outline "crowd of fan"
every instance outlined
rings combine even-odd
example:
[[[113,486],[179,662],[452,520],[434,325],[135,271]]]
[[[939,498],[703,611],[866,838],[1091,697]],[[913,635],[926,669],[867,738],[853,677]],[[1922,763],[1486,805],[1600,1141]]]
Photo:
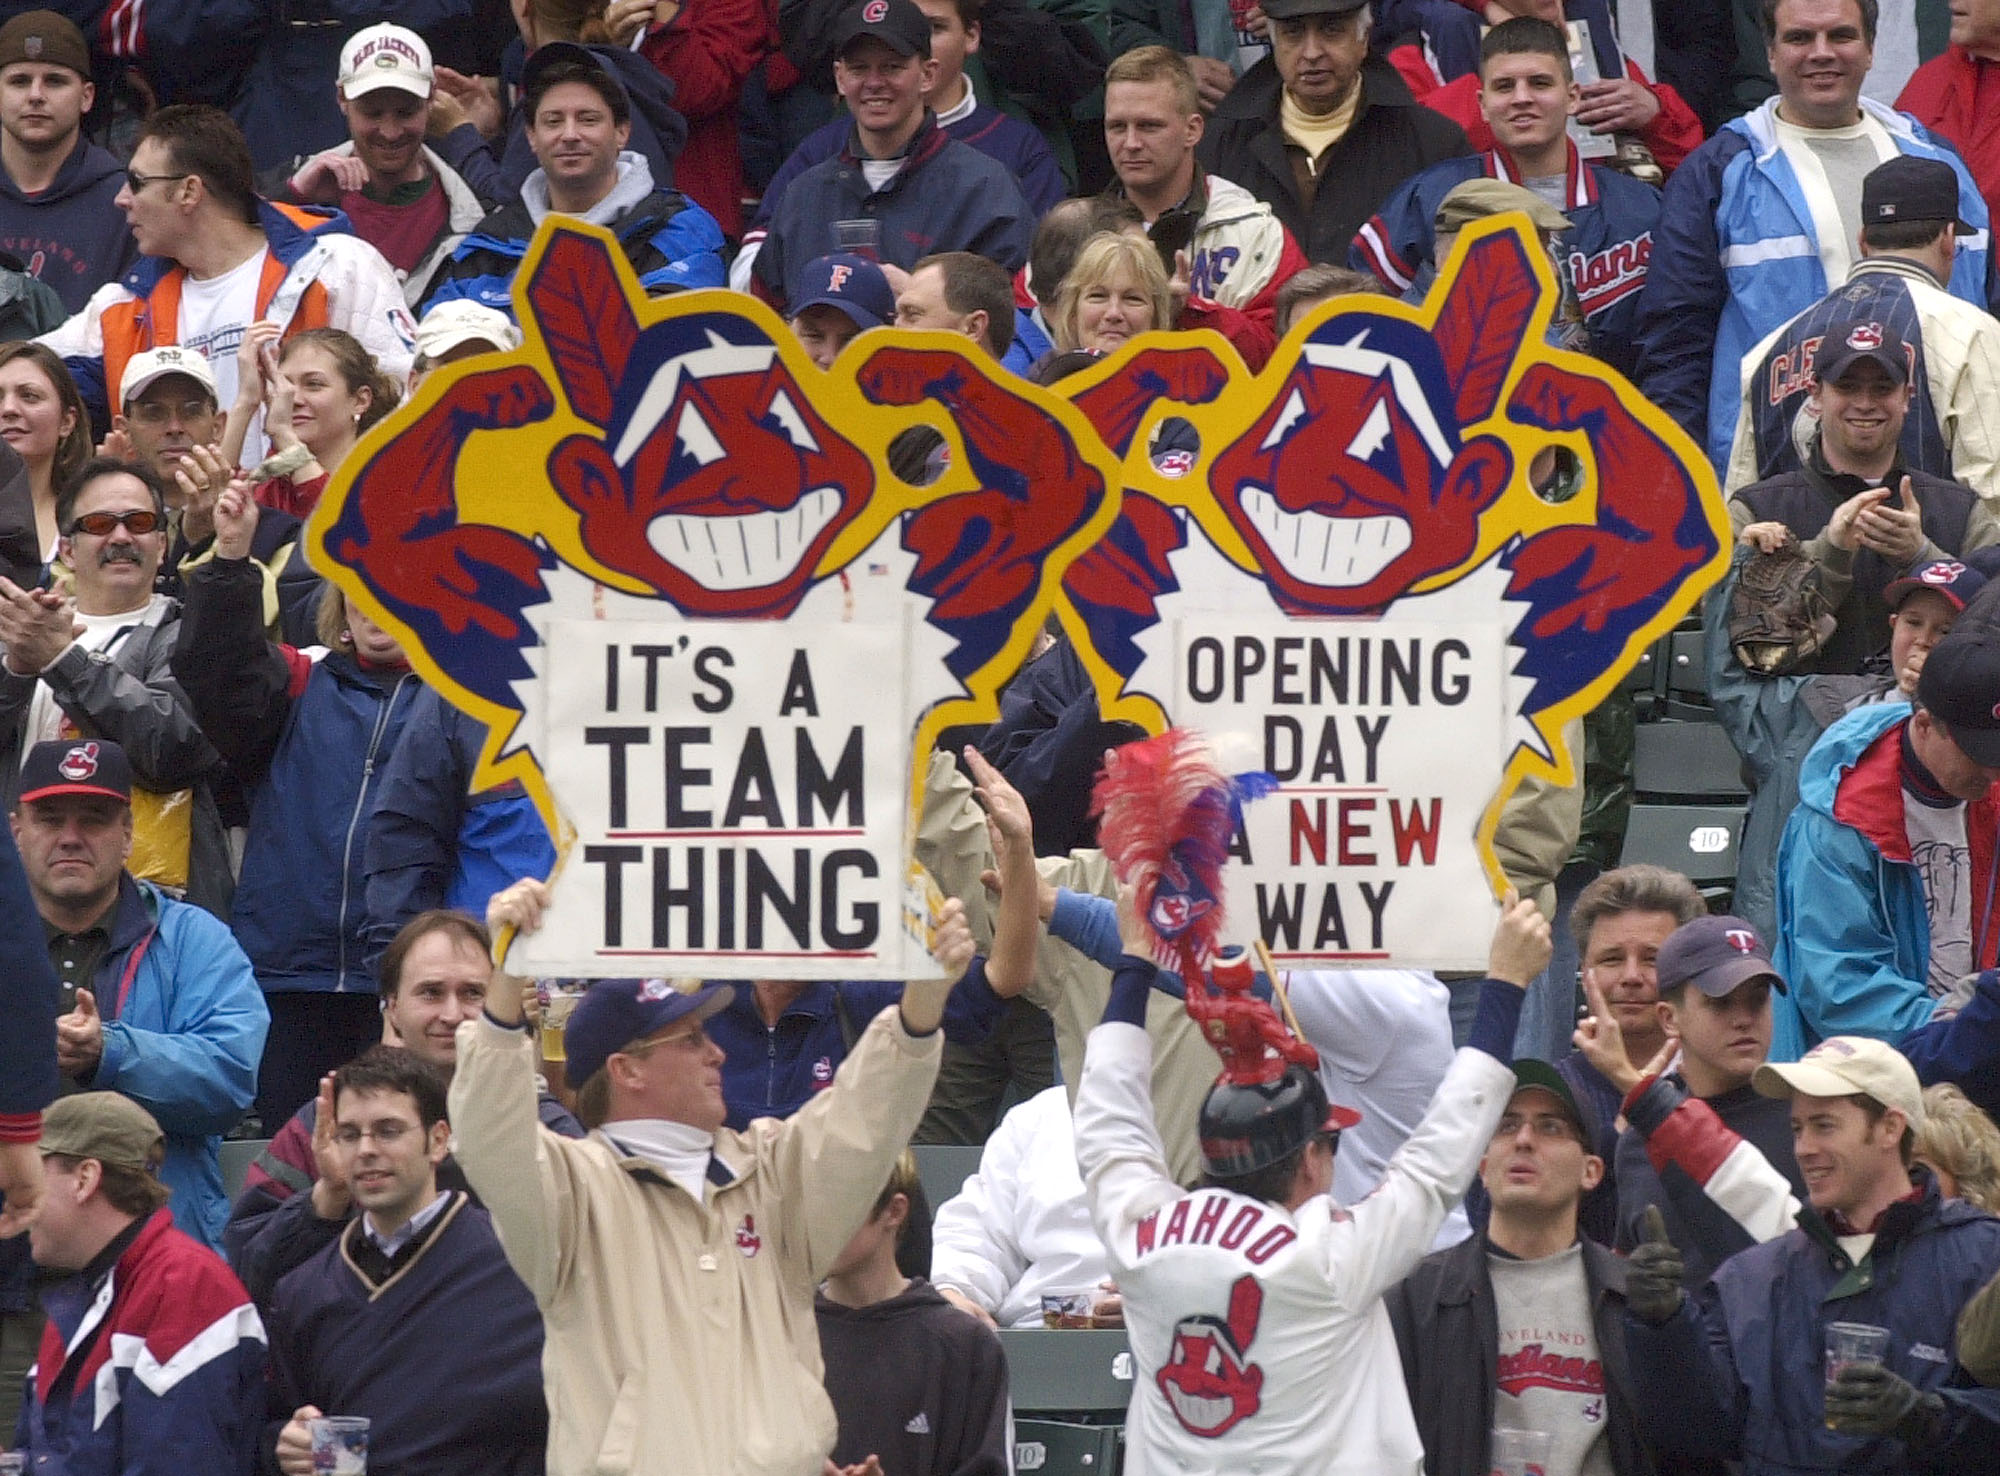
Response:
[[[1132,1336],[1134,1469],[1486,1473],[1507,1430],[1546,1436],[1545,1474],[2000,1469],[2000,632],[2000,342],[1989,202],[2000,201],[1998,0],[1484,0],[511,0],[408,0],[368,7],[88,0],[0,25],[0,780],[14,845],[0,845],[0,1181],[33,1229],[0,1243],[0,1417],[39,1474],[312,1472],[315,1419],[366,1414],[377,1472],[977,1473],[1010,1468],[1007,1368],[992,1328],[1039,1327],[1052,1295]],[[1715,464],[1738,540],[1731,572],[1706,605],[1708,689],[1752,791],[1730,916],[1674,872],[1615,863],[1631,788],[1632,705],[1616,695],[1585,722],[1586,777],[1511,805],[1498,844],[1513,885],[1485,979],[1301,970],[1288,997],[1320,1068],[1284,1084],[1293,1136],[1249,1158],[1216,1135],[1218,1058],[1146,951],[1093,834],[1088,776],[1133,731],[1099,720],[1084,663],[1049,637],[1004,693],[1000,720],[930,766],[918,852],[949,897],[937,982],[591,983],[562,1031],[533,1029],[547,990],[496,971],[489,928],[535,929],[555,850],[519,786],[471,790],[486,732],[414,676],[394,638],[306,565],[302,527],[355,443],[438,366],[520,347],[512,279],[551,213],[606,227],[648,294],[728,287],[774,306],[820,369],[884,326],[959,333],[1002,371],[1049,385],[1146,332],[1212,329],[1255,371],[1316,302],[1362,292],[1421,301],[1470,221],[1525,212],[1563,289],[1550,340],[1626,374]],[[932,1217],[910,1143],[985,1144],[978,1173]],[[1290,1227],[1261,1259],[1220,1232],[1223,1191]],[[950,456],[935,432],[891,450],[897,475],[927,484]],[[1556,448],[1527,471],[1544,498],[1575,496],[1583,465]],[[1881,1355],[1835,1367],[1831,1324],[1887,1328]],[[225,1136],[267,1139],[232,1205],[218,1156]],[[1184,474],[1200,450],[1169,417],[1148,454]]]

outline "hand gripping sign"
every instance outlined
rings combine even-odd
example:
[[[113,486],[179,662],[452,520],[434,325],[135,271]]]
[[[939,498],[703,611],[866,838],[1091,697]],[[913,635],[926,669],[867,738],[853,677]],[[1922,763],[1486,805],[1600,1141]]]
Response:
[[[538,234],[514,284],[525,346],[434,378],[351,458],[314,526],[316,556],[403,644],[417,670],[489,728],[481,780],[522,779],[564,849],[552,917],[518,952],[538,972],[581,976],[904,977],[935,972],[922,947],[923,906],[906,906],[913,763],[945,722],[994,712],[994,688],[1020,664],[1056,598],[1058,572],[1108,521],[1114,463],[1070,406],[1020,400],[998,370],[957,354],[890,346],[822,375],[770,310],[742,295],[707,292],[648,302],[607,234],[567,223]],[[888,445],[921,403],[960,426],[967,452],[927,489],[900,482],[888,471]]]
[[[1720,572],[1727,528],[1705,463],[1680,433],[1608,370],[1541,346],[1554,289],[1543,254],[1505,225],[1470,228],[1426,309],[1354,297],[1322,307],[1254,378],[1214,335],[1147,338],[1051,394],[1010,376],[960,338],[869,332],[821,373],[763,305],[720,291],[647,301],[608,234],[568,221],[540,231],[515,282],[523,348],[441,370],[355,450],[312,522],[313,559],[401,641],[419,673],[490,729],[477,783],[521,779],[563,846],[554,915],[525,949],[530,966],[552,975],[911,976],[929,971],[908,879],[921,756],[947,724],[985,721],[1052,612],[1092,673],[1105,714],[1239,738],[1284,789],[1250,808],[1229,881],[1233,913],[1283,957],[1476,964],[1491,915],[1468,901],[1499,878],[1490,845],[1503,793],[1531,770],[1568,779],[1561,724],[1589,708]],[[889,443],[921,422],[943,435],[943,473],[923,487],[896,475]],[[1582,490],[1560,505],[1536,496],[1528,472],[1551,447],[1576,459]],[[1147,455],[1167,416],[1180,417],[1174,455]]]

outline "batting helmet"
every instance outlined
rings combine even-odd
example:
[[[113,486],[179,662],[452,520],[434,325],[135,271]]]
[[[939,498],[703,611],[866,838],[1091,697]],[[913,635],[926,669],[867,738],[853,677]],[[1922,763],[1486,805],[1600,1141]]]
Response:
[[[1275,1081],[1260,1084],[1232,1082],[1225,1074],[1208,1092],[1199,1114],[1198,1131],[1205,1172],[1218,1178],[1239,1178],[1276,1163],[1305,1146],[1317,1133],[1338,1131],[1360,1122],[1360,1113],[1330,1104],[1318,1075],[1294,1063]]]

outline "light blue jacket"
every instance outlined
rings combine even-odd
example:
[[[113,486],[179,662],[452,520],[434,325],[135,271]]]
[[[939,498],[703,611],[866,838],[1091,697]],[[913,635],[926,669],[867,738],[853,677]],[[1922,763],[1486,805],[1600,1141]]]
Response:
[[[1775,99],[1728,123],[1679,167],[1667,182],[1642,304],[1640,386],[1706,446],[1719,475],[1725,474],[1740,405],[1742,361],[1761,340],[1830,291],[1821,262],[1819,228],[1806,194],[1778,140]],[[1960,236],[1949,292],[1984,309],[1987,305],[1991,248],[1988,209],[1973,178],[1954,149],[1908,117],[1864,96],[1862,110],[1885,128],[1902,154],[1945,160],[1960,177],[1960,215],[1976,232]]]
[[[220,1253],[221,1233],[230,1213],[219,1165],[220,1136],[235,1126],[254,1101],[258,1068],[269,1026],[269,1011],[248,959],[225,924],[200,908],[175,901],[127,876],[109,925],[109,943],[92,985],[103,1024],[102,1060],[86,1088],[118,1091],[151,1111],[166,1135],[166,1158],[159,1176],[172,1191],[171,1206],[178,1229]]]
[[[1899,756],[1891,751],[1895,774],[1881,775],[1857,768],[1870,745],[1911,716],[1910,705],[1897,700],[1859,709],[1833,724],[1808,754],[1799,776],[1799,803],[1785,828],[1778,857],[1778,924],[1773,961],[1789,992],[1773,995],[1772,1062],[1795,1061],[1822,1039],[1841,1034],[1870,1036],[1892,1044],[1930,1021],[1936,1004],[1926,987],[1930,933],[1923,885],[1902,829]],[[1840,807],[1861,826],[1834,817],[1843,786],[1858,772],[1878,781]],[[1884,853],[1882,830],[1893,824],[1888,842],[1904,859]],[[1881,790],[1892,781],[1894,814]]]

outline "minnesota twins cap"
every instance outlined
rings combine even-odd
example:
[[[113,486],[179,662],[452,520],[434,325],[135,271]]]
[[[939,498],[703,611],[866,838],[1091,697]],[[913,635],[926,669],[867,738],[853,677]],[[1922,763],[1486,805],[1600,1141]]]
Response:
[[[1945,636],[1927,656],[1917,689],[1918,700],[1946,730],[1954,743],[1968,758],[1985,767],[2000,768],[2000,630],[1962,623]]]
[[[834,30],[835,55],[843,55],[854,40],[866,37],[877,39],[902,55],[927,58],[931,55],[931,34],[929,18],[912,0],[858,0],[840,15]]]
[[[1703,916],[1676,929],[1659,948],[1654,969],[1661,992],[1689,984],[1710,998],[1721,998],[1752,979],[1767,978],[1780,993],[1786,988],[1757,932],[1743,919],[1729,915]]]
[[[801,280],[801,290],[792,310],[793,316],[814,305],[826,305],[840,310],[862,329],[881,327],[892,321],[895,315],[894,295],[885,274],[877,264],[855,254],[836,254],[815,259],[805,266]]]
[[[1958,611],[1963,611],[1986,582],[1985,576],[1968,564],[1955,559],[1921,560],[1903,576],[1884,587],[1884,599],[1891,609],[1897,609],[1913,593],[1926,590],[1940,595]]]
[[[1908,353],[1902,337],[1877,319],[1847,318],[1830,324],[1814,356],[1813,372],[1820,383],[1838,382],[1852,365],[1865,359],[1875,362],[1899,385],[1908,381]]]
[[[581,1088],[605,1063],[609,1057],[676,1022],[691,1017],[703,1021],[726,1007],[734,999],[734,985],[710,982],[685,991],[666,979],[601,979],[592,983],[569,1017],[564,1033],[565,1077],[572,1089]]]
[[[21,771],[18,800],[23,803],[66,795],[98,795],[130,803],[131,777],[129,761],[122,746],[108,739],[71,739],[39,742],[30,751]]]

